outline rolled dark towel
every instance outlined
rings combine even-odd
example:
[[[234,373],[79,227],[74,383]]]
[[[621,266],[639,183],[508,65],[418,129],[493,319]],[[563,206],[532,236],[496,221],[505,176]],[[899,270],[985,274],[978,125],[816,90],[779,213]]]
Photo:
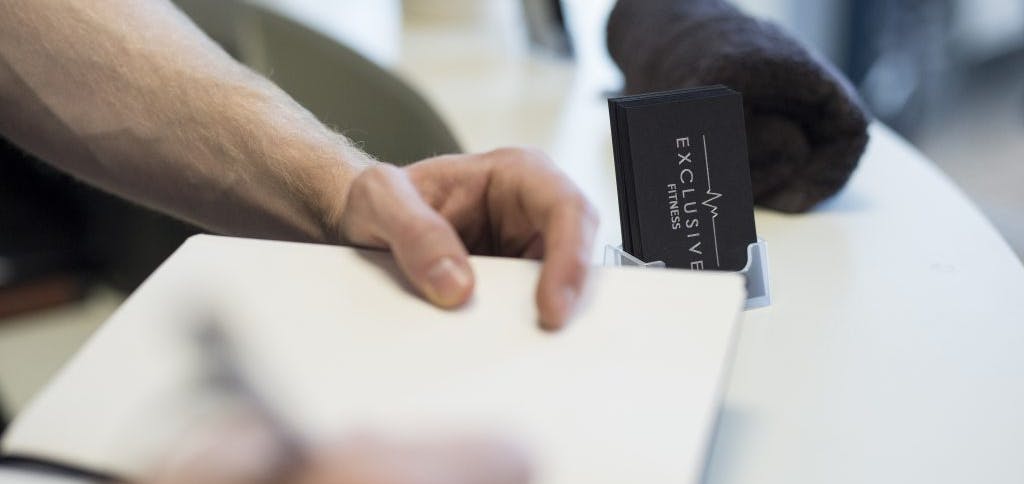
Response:
[[[752,182],[755,202],[783,212],[803,212],[838,192],[849,179],[865,149],[868,139],[867,128],[869,117],[851,86],[833,66],[812,54],[776,26],[747,16],[720,0],[619,0],[608,21],[608,45],[610,53],[624,73],[628,93],[632,94],[712,84],[724,84],[744,94]]]

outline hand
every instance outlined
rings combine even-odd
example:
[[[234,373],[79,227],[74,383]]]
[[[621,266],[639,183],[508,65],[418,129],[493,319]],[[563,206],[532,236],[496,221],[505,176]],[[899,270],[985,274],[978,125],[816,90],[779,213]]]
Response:
[[[596,212],[575,185],[540,152],[526,149],[509,148],[482,154],[443,156],[422,161],[404,168],[378,164],[367,168],[353,180],[337,224],[343,241],[371,247],[387,248],[392,251],[401,269],[415,287],[433,303],[446,308],[459,307],[471,297],[474,281],[467,254],[507,256],[540,259],[544,261],[536,296],[542,327],[553,330],[562,327],[573,312],[586,280],[594,234],[598,223]]]
[[[489,439],[469,438],[417,442],[403,441],[386,441],[369,437],[323,449],[311,459],[310,466],[301,472],[297,483],[310,484],[526,484],[532,481],[530,467],[524,454],[513,446]]]
[[[157,468],[152,484],[439,484],[525,484],[531,481],[531,471],[526,457],[516,447],[490,439],[468,438],[424,441],[388,440],[371,437],[361,437],[314,449],[294,462],[283,460],[279,443],[257,425],[221,426],[202,437],[190,439],[190,445]]]

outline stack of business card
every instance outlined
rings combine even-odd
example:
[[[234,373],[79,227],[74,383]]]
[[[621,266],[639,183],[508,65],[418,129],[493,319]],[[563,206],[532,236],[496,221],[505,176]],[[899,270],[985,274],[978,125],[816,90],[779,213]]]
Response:
[[[753,200],[747,153],[742,95],[724,86],[711,86],[669,92],[614,98],[609,101],[624,251],[644,261],[663,261],[669,267],[699,270],[740,271],[747,264],[747,246],[757,241],[753,212]]]

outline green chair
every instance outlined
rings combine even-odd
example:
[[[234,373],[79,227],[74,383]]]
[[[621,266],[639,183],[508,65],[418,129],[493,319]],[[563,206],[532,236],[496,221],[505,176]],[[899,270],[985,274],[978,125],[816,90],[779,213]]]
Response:
[[[435,155],[462,151],[447,125],[425,99],[399,78],[337,41],[302,24],[266,8],[235,0],[178,0],[178,4],[216,41],[239,60],[272,80],[325,123],[347,136],[363,149],[380,160],[402,165]]]

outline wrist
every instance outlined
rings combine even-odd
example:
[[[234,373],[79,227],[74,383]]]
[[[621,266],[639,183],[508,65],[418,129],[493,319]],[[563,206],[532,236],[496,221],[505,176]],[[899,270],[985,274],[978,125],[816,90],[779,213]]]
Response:
[[[261,78],[256,78],[256,88],[238,90],[229,98],[240,100],[236,108],[226,110],[242,120],[241,124],[234,119],[222,124],[229,126],[248,126],[241,133],[242,158],[248,170],[256,174],[248,179],[259,186],[249,186],[249,195],[261,200],[265,218],[277,218],[286,230],[268,236],[307,241],[319,244],[339,244],[344,240],[338,227],[346,207],[352,184],[360,173],[377,162],[342,135],[329,128],[280,90]]]
[[[268,230],[250,231],[261,236],[307,241],[319,244],[338,244],[342,241],[339,224],[347,202],[352,183],[358,175],[376,162],[342,135],[331,130],[284,93],[262,80],[257,80],[259,88],[239,91],[247,94],[230,97],[240,101],[235,109],[227,109],[233,118],[220,125],[247,127],[240,132],[239,151],[240,165],[252,176],[242,177],[242,183],[234,189],[253,199],[262,220],[273,220],[275,225]]]

